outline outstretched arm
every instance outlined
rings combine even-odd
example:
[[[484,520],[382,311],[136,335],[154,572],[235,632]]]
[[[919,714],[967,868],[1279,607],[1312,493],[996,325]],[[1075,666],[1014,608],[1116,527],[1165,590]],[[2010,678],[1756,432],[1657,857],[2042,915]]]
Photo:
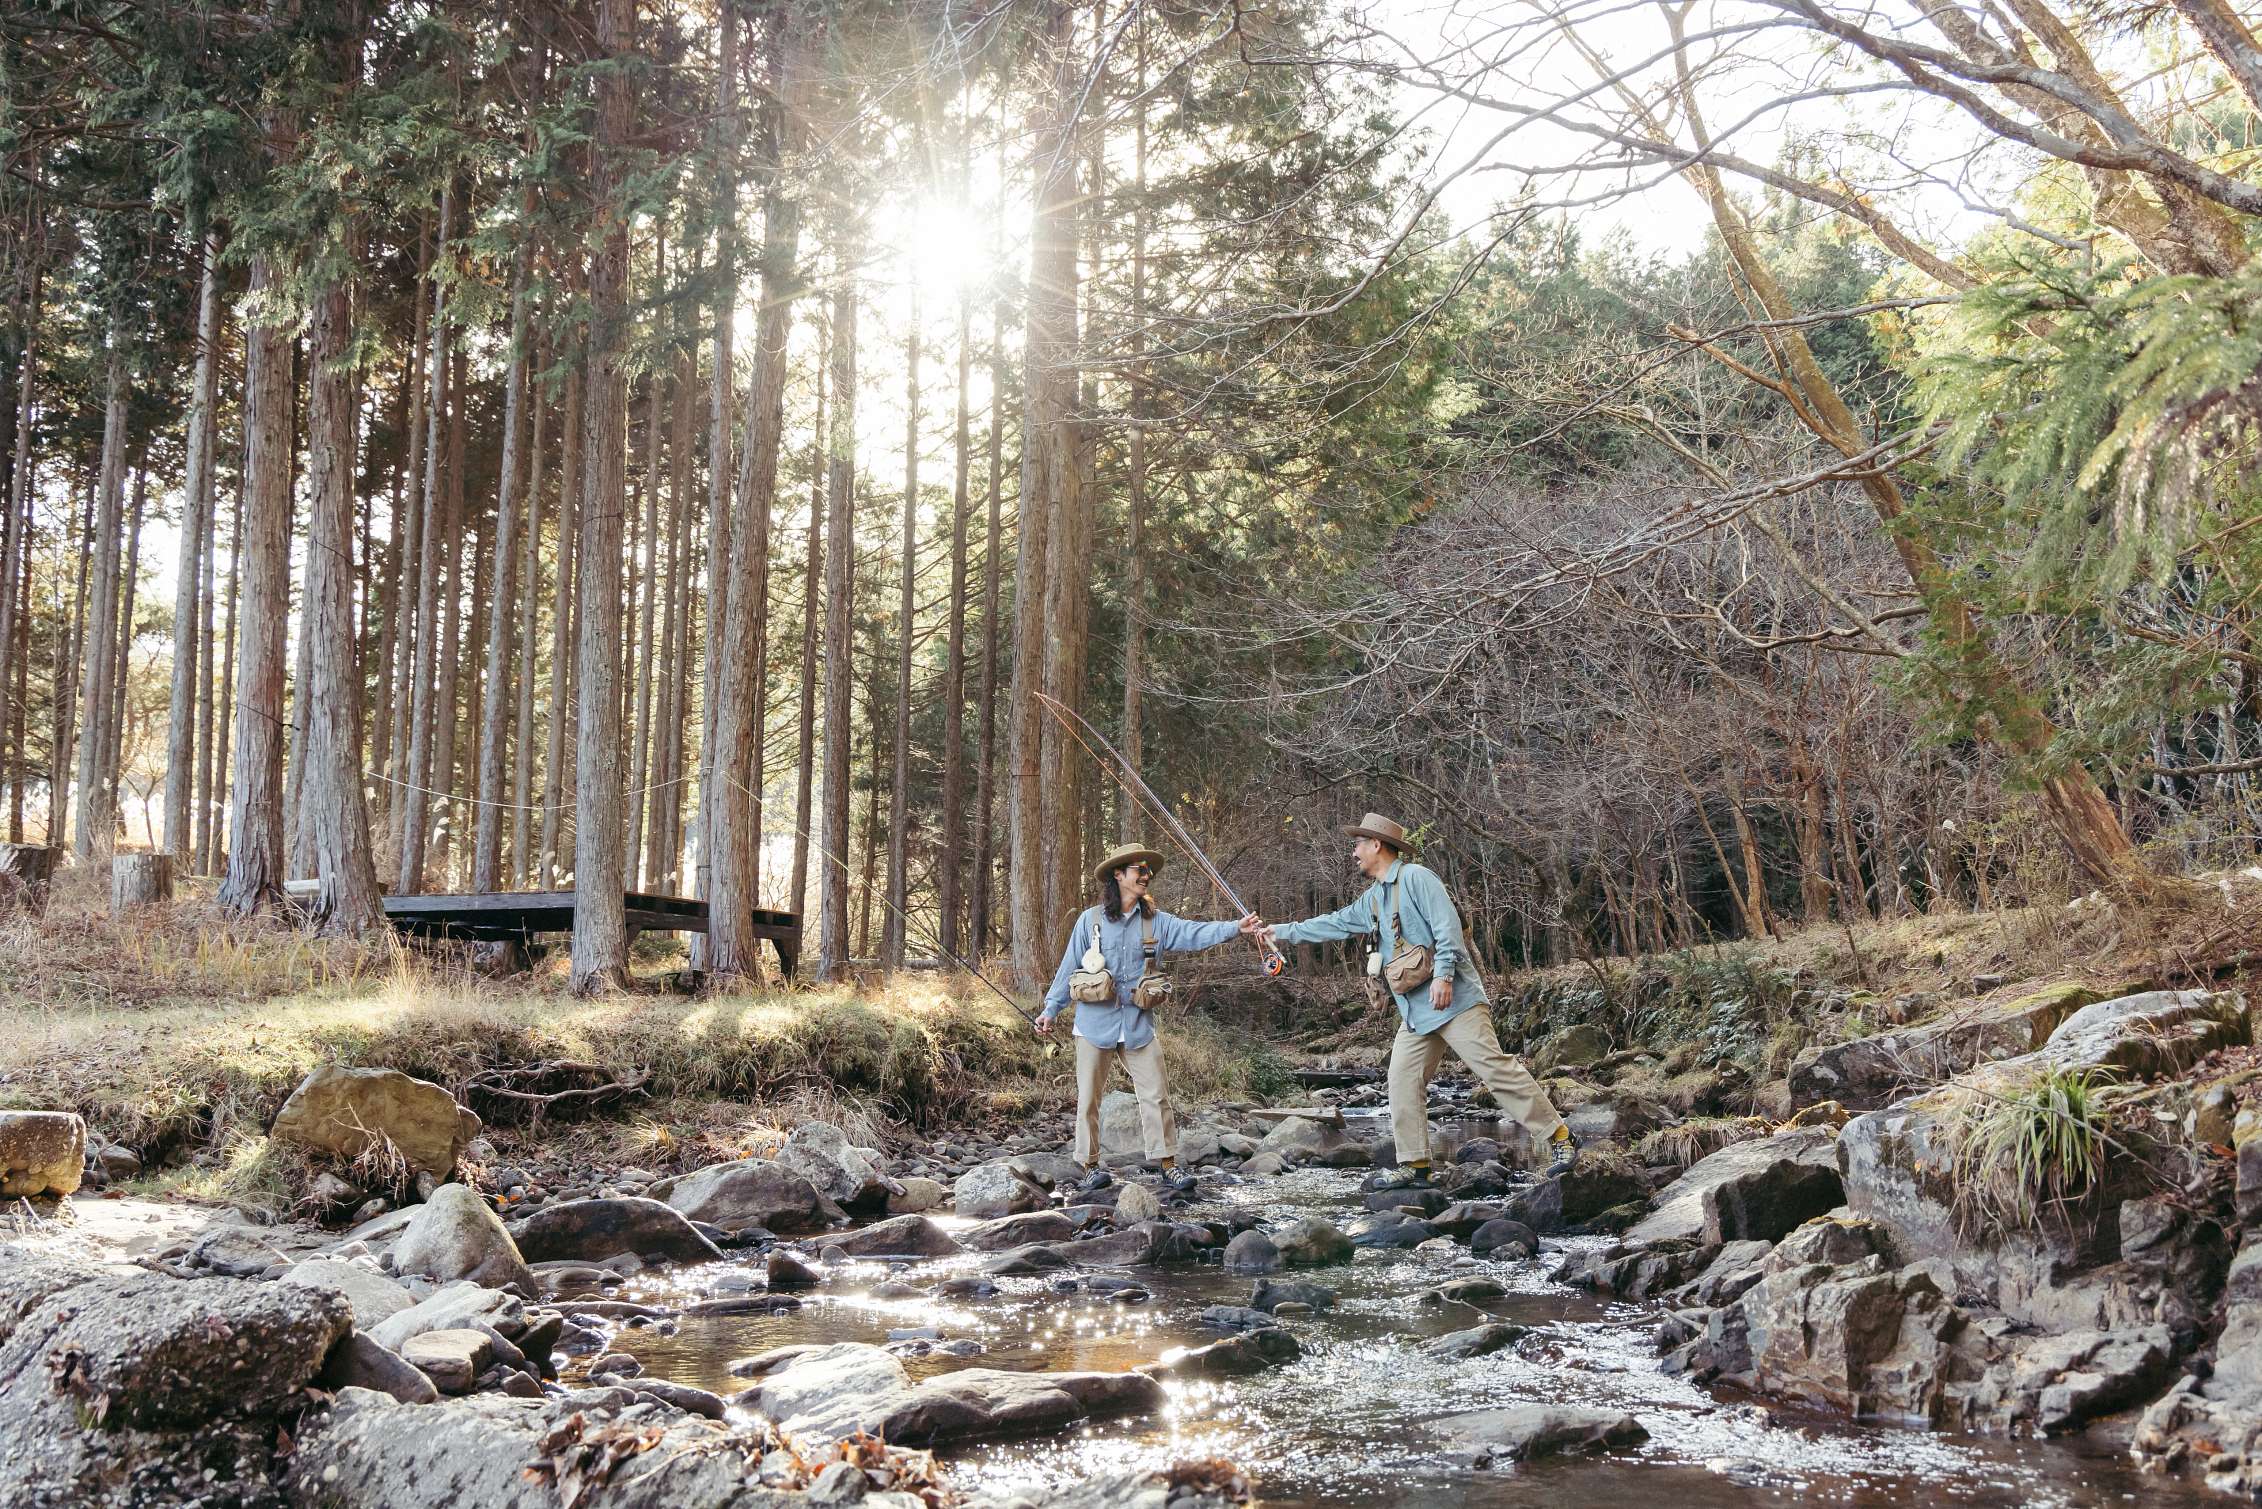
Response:
[[[1277,944],[1333,942],[1367,934],[1375,930],[1375,912],[1366,892],[1359,897],[1334,911],[1304,921],[1275,925],[1270,935]]]
[[[1241,935],[1244,930],[1240,921],[1196,921],[1158,912],[1155,919],[1157,944],[1162,951],[1178,953],[1201,951],[1228,942]]]

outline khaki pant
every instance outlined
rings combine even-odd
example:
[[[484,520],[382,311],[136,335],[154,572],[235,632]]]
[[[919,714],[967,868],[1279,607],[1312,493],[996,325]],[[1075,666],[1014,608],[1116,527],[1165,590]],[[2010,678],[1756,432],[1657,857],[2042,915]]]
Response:
[[[1100,1106],[1109,1085],[1111,1066],[1120,1061],[1130,1079],[1138,1100],[1144,1153],[1149,1160],[1176,1157],[1178,1142],[1174,1110],[1165,1085],[1162,1044],[1158,1036],[1144,1048],[1098,1047],[1081,1037],[1075,1038],[1078,1097],[1073,1156],[1087,1166],[1096,1166],[1100,1158]]]
[[[1435,1031],[1419,1035],[1402,1025],[1393,1045],[1388,1074],[1390,1108],[1396,1153],[1401,1164],[1429,1159],[1426,1092],[1447,1048],[1451,1048],[1493,1095],[1503,1115],[1521,1124],[1535,1140],[1549,1139],[1564,1121],[1522,1061],[1501,1050],[1488,1007],[1480,1004],[1457,1013]]]

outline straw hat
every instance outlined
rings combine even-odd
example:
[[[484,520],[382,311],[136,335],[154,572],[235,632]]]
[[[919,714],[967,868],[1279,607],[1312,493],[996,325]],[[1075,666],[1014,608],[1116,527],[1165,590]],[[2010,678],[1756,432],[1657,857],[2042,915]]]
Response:
[[[1102,859],[1094,868],[1094,877],[1103,883],[1117,870],[1136,863],[1145,863],[1152,873],[1159,874],[1165,858],[1156,851],[1137,845],[1125,845],[1117,848]]]
[[[1349,835],[1376,839],[1402,854],[1411,854],[1415,849],[1404,826],[1371,810],[1364,816],[1359,824],[1347,826],[1344,830]]]

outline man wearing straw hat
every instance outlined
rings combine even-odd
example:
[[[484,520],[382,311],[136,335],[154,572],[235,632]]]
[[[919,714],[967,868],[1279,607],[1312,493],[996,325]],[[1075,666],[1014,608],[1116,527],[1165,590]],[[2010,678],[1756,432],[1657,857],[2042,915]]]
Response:
[[[1344,831],[1354,838],[1353,859],[1373,885],[1349,905],[1318,918],[1275,926],[1268,935],[1275,944],[1328,942],[1377,933],[1380,944],[1369,959],[1369,976],[1393,999],[1401,1019],[1389,1062],[1388,1085],[1394,1139],[1401,1170],[1392,1187],[1429,1184],[1427,1086],[1449,1048],[1468,1065],[1505,1113],[1551,1150],[1550,1172],[1566,1171],[1575,1161],[1579,1143],[1526,1066],[1500,1048],[1483,983],[1466,948],[1460,917],[1440,877],[1414,860],[1408,833],[1401,824],[1372,812]]]
[[[1156,851],[1128,844],[1107,855],[1093,871],[1101,899],[1077,917],[1035,1029],[1048,1037],[1059,1014],[1073,1001],[1078,1097],[1072,1156],[1090,1170],[1100,1158],[1100,1105],[1117,1061],[1129,1075],[1138,1100],[1144,1152],[1176,1187],[1192,1182],[1176,1170],[1177,1129],[1164,1078],[1162,1047],[1155,1035],[1154,1010],[1169,998],[1169,980],[1157,967],[1166,953],[1200,951],[1262,929],[1255,915],[1234,921],[1194,922],[1158,911],[1148,891],[1164,860]]]

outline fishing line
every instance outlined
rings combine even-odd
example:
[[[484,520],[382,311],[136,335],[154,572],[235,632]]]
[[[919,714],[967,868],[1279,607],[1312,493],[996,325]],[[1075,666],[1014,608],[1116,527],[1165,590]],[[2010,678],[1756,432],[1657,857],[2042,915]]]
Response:
[[[1132,765],[1097,729],[1074,710],[1040,691],[1033,694],[1055,716],[1098,765],[1109,770],[1124,793],[1146,809],[1163,825],[1164,829],[1199,872],[1205,875],[1241,917],[1254,912]],[[1259,939],[1254,939],[1266,976],[1277,977],[1286,969],[1286,957]],[[1091,743],[1096,742],[1110,759],[1103,760]]]

